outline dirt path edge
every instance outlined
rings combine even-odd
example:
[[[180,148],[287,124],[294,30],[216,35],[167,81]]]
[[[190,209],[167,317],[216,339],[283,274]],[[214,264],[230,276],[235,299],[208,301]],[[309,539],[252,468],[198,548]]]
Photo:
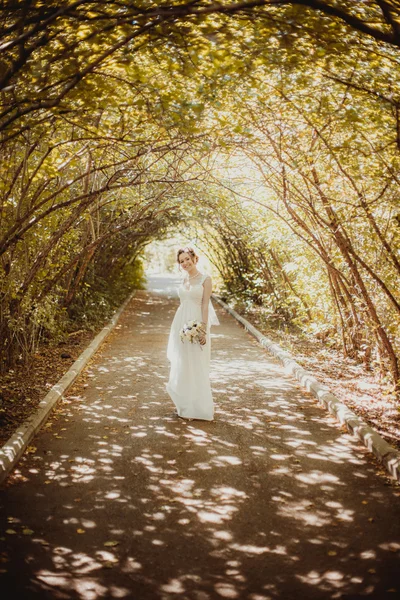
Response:
[[[336,417],[339,422],[347,427],[348,431],[356,435],[385,467],[392,477],[400,481],[400,452],[383,439],[379,433],[368,425],[318,381],[313,375],[298,364],[289,352],[285,351],[277,344],[273,342],[217,296],[213,293],[212,298],[240,323],[244,326],[247,331],[257,339],[262,346],[281,361],[285,367],[285,371],[297,379],[303,387],[317,398],[320,404]]]
[[[38,409],[22,424],[0,449],[0,484],[4,481],[16,465],[27,447],[37,432],[46,421],[51,411],[80,374],[100,346],[115,327],[120,317],[135,294],[134,290],[115,313],[108,323],[97,335],[58,382],[54,385],[38,405]]]

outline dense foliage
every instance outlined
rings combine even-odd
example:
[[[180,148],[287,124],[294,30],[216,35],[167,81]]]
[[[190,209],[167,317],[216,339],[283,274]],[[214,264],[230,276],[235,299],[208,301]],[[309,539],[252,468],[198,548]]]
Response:
[[[399,383],[400,261],[399,162],[400,140],[400,14],[397,2],[365,0],[358,3],[335,0],[226,2],[194,2],[16,1],[2,2],[0,77],[0,149],[3,168],[0,177],[0,352],[3,371],[32,354],[41,336],[55,338],[75,322],[93,315],[95,307],[112,305],[112,289],[118,301],[138,281],[140,253],[149,241],[194,228],[203,248],[221,274],[226,292],[262,306],[271,318],[292,322],[342,347],[343,351]]]

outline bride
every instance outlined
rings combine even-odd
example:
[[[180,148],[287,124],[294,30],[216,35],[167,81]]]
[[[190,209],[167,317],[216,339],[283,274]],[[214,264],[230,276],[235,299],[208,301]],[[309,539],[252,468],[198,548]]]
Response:
[[[178,415],[183,418],[192,419],[213,420],[214,408],[209,376],[210,362],[210,326],[220,324],[210,300],[212,289],[212,281],[209,276],[201,273],[197,268],[198,257],[192,247],[186,247],[178,250],[177,259],[179,266],[184,272],[184,278],[178,290],[180,303],[172,323],[168,342],[167,355],[170,362],[170,374],[166,389],[176,407]],[[203,331],[200,335],[198,342],[181,341],[180,330],[191,320],[201,321]]]

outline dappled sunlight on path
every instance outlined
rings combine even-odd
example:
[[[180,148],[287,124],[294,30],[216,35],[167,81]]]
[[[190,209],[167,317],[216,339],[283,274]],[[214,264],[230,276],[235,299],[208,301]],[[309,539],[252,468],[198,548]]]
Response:
[[[93,600],[110,598],[211,600],[224,598],[249,600],[335,598],[394,598],[398,584],[400,539],[399,499],[397,488],[383,484],[365,450],[283,373],[283,368],[264,351],[229,317],[218,309],[221,325],[213,331],[212,384],[216,406],[215,422],[185,421],[178,418],[164,387],[169,374],[165,351],[169,327],[177,304],[173,295],[139,292],[132,302],[120,322],[87,371],[60,405],[49,425],[38,435],[31,450],[1,493],[3,524],[4,547],[2,584],[19,597]],[[155,280],[152,289],[165,289],[165,282]]]

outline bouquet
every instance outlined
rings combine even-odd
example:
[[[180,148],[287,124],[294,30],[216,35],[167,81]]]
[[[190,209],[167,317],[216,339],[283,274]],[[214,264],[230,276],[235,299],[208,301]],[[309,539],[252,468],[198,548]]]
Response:
[[[186,340],[190,341],[192,344],[196,342],[196,343],[200,343],[200,338],[205,335],[205,329],[204,324],[200,321],[195,320],[191,320],[184,324],[183,328],[180,331],[180,338],[183,343]]]

